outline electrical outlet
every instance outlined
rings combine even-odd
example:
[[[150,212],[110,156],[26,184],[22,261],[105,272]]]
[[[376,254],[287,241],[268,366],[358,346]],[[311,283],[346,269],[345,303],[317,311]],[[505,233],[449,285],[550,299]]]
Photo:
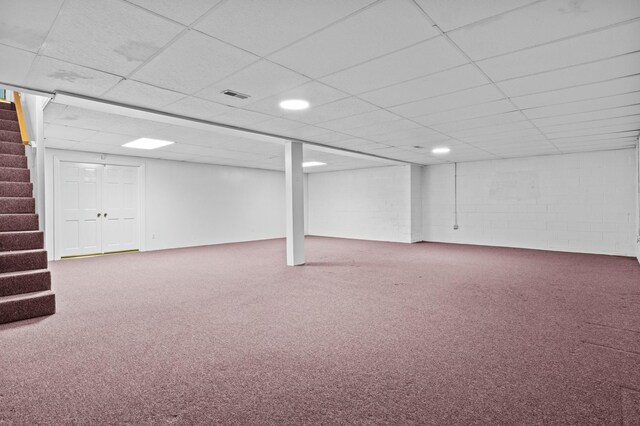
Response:
[[[152,234],[151,238],[154,239],[156,239],[156,234],[154,234],[156,233]]]
[[[458,224],[454,224],[453,227],[454,230],[458,230],[459,229],[459,225]]]

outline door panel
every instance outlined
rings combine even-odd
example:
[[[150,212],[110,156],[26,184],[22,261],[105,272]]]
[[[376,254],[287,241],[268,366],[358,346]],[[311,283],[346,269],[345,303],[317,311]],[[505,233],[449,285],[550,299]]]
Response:
[[[137,167],[64,162],[60,163],[60,200],[61,205],[60,226],[60,257],[96,254],[139,249],[139,228],[138,171]]]
[[[97,214],[101,212],[102,172],[102,166],[92,164],[60,162],[61,186],[61,227],[62,232],[61,239],[61,256],[73,256],[100,253],[102,249],[100,219]]]
[[[138,171],[137,167],[106,165],[104,171],[103,198],[103,210],[106,215],[103,224],[103,252],[110,252],[139,249],[138,226]]]

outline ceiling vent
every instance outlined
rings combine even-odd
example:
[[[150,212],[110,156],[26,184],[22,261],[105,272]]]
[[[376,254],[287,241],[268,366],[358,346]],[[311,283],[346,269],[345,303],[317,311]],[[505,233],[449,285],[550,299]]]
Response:
[[[229,89],[228,89],[221,92],[222,94],[240,99],[246,99],[250,97],[250,95],[243,94]]]

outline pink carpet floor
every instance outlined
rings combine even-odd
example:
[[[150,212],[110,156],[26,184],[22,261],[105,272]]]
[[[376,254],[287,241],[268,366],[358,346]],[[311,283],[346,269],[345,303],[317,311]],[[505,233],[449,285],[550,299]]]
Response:
[[[0,424],[214,424],[247,425],[365,424],[490,425],[640,425],[640,265],[632,258],[428,243],[413,245],[307,237],[307,266],[286,268],[284,240],[276,240],[69,260],[50,263],[58,304],[57,315],[0,326]]]

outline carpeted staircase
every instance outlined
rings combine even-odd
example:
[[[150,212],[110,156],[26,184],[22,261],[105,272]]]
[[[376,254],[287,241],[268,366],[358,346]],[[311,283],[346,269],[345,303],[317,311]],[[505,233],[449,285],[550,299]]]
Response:
[[[35,204],[25,150],[21,137],[17,115],[13,104],[0,102],[0,324],[47,315],[55,314],[55,296],[51,289],[51,280],[50,273],[47,269],[47,254],[44,248],[43,232],[39,231],[38,217],[35,213]]]

